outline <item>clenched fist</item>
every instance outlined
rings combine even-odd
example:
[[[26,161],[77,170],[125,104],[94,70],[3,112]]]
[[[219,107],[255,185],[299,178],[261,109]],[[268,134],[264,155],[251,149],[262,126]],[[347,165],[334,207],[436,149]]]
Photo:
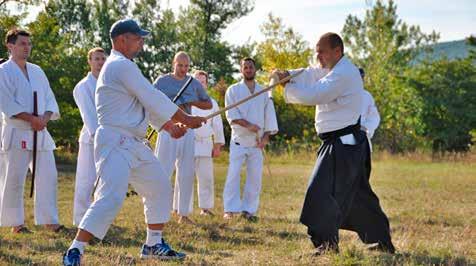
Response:
[[[172,121],[168,121],[163,127],[163,129],[169,133],[172,137],[173,138],[177,139],[183,136],[187,131],[187,127],[184,125],[179,123],[175,123]]]
[[[183,122],[182,123],[186,125],[188,128],[192,128],[193,129],[198,128],[202,126],[202,124],[206,123],[207,120],[203,117],[197,116],[193,116],[187,115]]]

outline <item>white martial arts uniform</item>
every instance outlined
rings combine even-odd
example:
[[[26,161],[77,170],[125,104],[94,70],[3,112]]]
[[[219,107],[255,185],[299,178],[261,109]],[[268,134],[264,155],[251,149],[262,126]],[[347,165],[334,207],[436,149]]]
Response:
[[[38,100],[38,114],[42,115],[47,111],[52,112],[51,120],[59,119],[59,111],[58,106],[45,74],[39,66],[29,63],[26,66],[28,74],[28,80],[15,61],[10,60],[0,66],[0,87],[1,101],[0,108],[2,119],[2,125],[0,147],[0,226],[16,226],[24,224],[24,215],[23,198],[24,184],[27,172],[32,166],[33,131],[29,123],[13,117],[23,112],[33,114],[33,92],[37,90]],[[59,224],[57,206],[57,172],[53,152],[56,147],[52,138],[47,129],[37,132],[37,156],[34,200],[35,204],[35,224]]]
[[[87,76],[80,81],[73,90],[74,99],[80,111],[81,117],[83,122],[83,126],[79,138],[79,148],[75,184],[74,204],[73,215],[73,224],[78,226],[82,218],[92,201],[92,192],[94,188],[94,184],[96,179],[96,174],[94,158],[94,138],[95,132],[98,127],[98,123],[95,102],[95,93],[97,80],[90,71]]]
[[[173,139],[168,132],[161,130],[158,134],[155,151],[155,154],[161,163],[167,176],[171,177],[174,169],[176,170],[176,174],[173,199],[173,210],[182,216],[188,216],[192,211],[191,201],[194,181],[194,130],[187,130],[186,134],[180,139]],[[176,104],[186,104],[185,111],[191,114],[191,109],[189,103],[195,101],[204,101],[210,99],[200,82],[193,78],[190,84],[178,99]],[[169,99],[173,99],[189,77],[179,80],[175,79],[172,74],[167,74],[158,78],[154,83],[154,87],[161,91],[169,97]]]
[[[316,105],[315,122],[316,130],[319,134],[334,131],[356,123],[362,111],[361,101],[362,97],[362,80],[357,79],[354,75],[350,75],[351,78],[341,79],[340,77],[345,73],[354,71],[354,65],[344,56],[334,67],[331,72],[326,69],[310,67],[306,68],[303,73],[294,78],[285,86],[284,97],[286,102],[291,103],[297,103],[305,105]],[[298,70],[291,70],[290,73],[294,73]]]
[[[380,122],[380,116],[374,100],[371,94],[367,90],[363,90],[362,101],[361,124],[366,130],[371,150],[372,150],[372,145],[371,140]]]
[[[245,211],[251,214],[255,214],[258,210],[262,179],[263,155],[261,149],[257,147],[257,138],[262,138],[264,132],[270,132],[270,134],[276,134],[278,130],[276,115],[273,102],[268,93],[265,93],[235,108],[231,109],[226,112],[226,117],[232,128],[232,133],[230,143],[229,168],[223,194],[225,212],[240,212]],[[252,94],[243,80],[229,87],[226,92],[225,101],[226,106],[230,105]],[[238,119],[244,119],[251,123],[255,124],[261,128],[258,134],[254,133],[239,125],[230,123]],[[240,197],[240,174],[241,166],[246,161],[247,171],[245,186],[244,186],[242,200]],[[256,83],[254,93],[262,90],[262,87]]]
[[[199,128],[194,130],[195,132],[195,172],[198,182],[197,187],[199,208],[206,209],[210,209],[214,207],[214,178],[213,167],[212,150],[214,144],[225,144],[222,119],[220,115],[218,115],[208,120],[206,124]],[[192,106],[192,115],[205,117],[210,114],[219,110],[219,106],[215,100],[211,98],[212,102],[212,110],[203,110]],[[193,197],[192,195],[191,205],[193,206]]]
[[[130,182],[143,200],[144,206],[145,220],[147,224],[166,223],[170,219],[171,189],[170,181],[163,170],[161,165],[150,149],[143,141],[149,121],[155,128],[160,128],[179,109],[165,95],[153,88],[152,84],[144,77],[135,63],[124,56],[118,51],[112,50],[103,67],[98,78],[97,87],[95,96],[99,127],[96,132],[94,144],[96,171],[99,178],[93,202],[81,220],[79,228],[85,230],[102,239],[106,233],[108,228],[121,207]]]

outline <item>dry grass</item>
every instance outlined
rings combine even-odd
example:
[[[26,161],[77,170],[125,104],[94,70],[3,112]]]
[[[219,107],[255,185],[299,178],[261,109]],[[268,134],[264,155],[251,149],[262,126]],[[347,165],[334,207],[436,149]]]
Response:
[[[179,225],[174,218],[167,226],[165,237],[172,245],[188,254],[185,264],[252,265],[314,265],[318,264],[359,265],[468,265],[476,263],[476,161],[471,158],[459,161],[439,162],[420,156],[395,157],[387,154],[377,154],[371,181],[390,220],[394,241],[398,251],[396,256],[367,251],[353,232],[341,231],[341,253],[317,258],[311,257],[311,245],[305,233],[305,227],[298,223],[298,219],[308,178],[314,162],[314,154],[300,154],[291,156],[284,155],[271,158],[272,177],[269,177],[265,168],[259,222],[251,223],[238,219],[228,222],[222,221],[222,192],[226,169],[226,158],[221,159],[216,166],[216,211],[219,215],[211,219],[200,217],[197,209],[193,217],[199,226]],[[137,196],[127,199],[120,214],[116,219],[104,242],[88,247],[84,262],[88,265],[153,265],[161,263],[139,260],[138,255],[140,247],[145,238],[141,200]],[[32,235],[11,235],[6,228],[0,229],[0,264],[57,265],[64,250],[69,246],[73,235],[57,235],[45,232],[32,225],[31,200],[27,199],[27,224],[36,232]],[[60,171],[60,187],[59,204],[62,222],[71,227],[74,166],[63,166]]]

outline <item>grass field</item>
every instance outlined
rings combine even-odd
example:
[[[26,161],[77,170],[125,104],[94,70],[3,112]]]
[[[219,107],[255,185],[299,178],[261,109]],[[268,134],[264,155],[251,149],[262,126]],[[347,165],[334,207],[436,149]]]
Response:
[[[271,157],[272,178],[268,176],[265,168],[259,220],[254,224],[238,218],[226,223],[222,218],[222,193],[227,164],[225,156],[215,165],[216,181],[216,217],[210,218],[199,217],[197,208],[192,218],[197,222],[197,226],[177,224],[175,217],[167,226],[165,236],[172,246],[189,254],[184,264],[251,265],[332,265],[467,265],[476,264],[476,160],[470,159],[448,162],[434,162],[425,159],[408,157],[376,156],[371,181],[374,189],[379,196],[383,207],[389,217],[397,254],[391,255],[368,251],[353,232],[341,231],[341,254],[312,257],[312,246],[306,235],[305,227],[298,222],[308,176],[312,170],[314,159],[312,154],[292,157]],[[153,265],[161,263],[152,261],[141,261],[138,257],[140,247],[145,239],[142,205],[139,197],[135,196],[127,199],[120,213],[103,242],[88,247],[83,262],[88,265]],[[5,228],[0,229],[0,265],[16,264],[31,265],[58,265],[62,253],[69,245],[74,233],[58,235],[44,231],[32,224],[32,201],[27,197],[26,222],[35,234],[27,235],[13,235]],[[60,165],[59,204],[62,223],[71,228],[74,173],[74,166]]]

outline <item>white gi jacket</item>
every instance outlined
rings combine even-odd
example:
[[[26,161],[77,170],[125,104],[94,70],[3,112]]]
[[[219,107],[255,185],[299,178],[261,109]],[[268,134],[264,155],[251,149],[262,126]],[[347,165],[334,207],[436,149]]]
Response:
[[[29,63],[26,64],[29,80],[25,76],[20,68],[14,61],[10,59],[0,66],[0,98],[1,102],[0,107],[2,123],[0,150],[5,151],[12,149],[32,150],[33,146],[33,135],[31,127],[28,122],[12,117],[23,112],[33,114],[33,91],[37,91],[38,99],[38,114],[41,115],[48,111],[52,112],[51,120],[57,120],[60,116],[58,106],[46,76],[42,69],[37,65]],[[37,147],[37,151],[50,151],[56,148],[54,141],[46,128],[37,133],[38,138]]]
[[[218,115],[208,120],[206,124],[199,128],[194,129],[195,141],[195,156],[202,156],[211,157],[213,146],[214,143],[225,144],[224,134],[223,129],[223,125],[221,115]],[[192,115],[200,116],[204,117],[219,110],[219,107],[217,103],[214,99],[211,99],[212,103],[212,109],[208,110],[199,109],[199,108],[192,106]]]
[[[90,71],[87,76],[80,81],[75,87],[73,91],[73,96],[76,103],[80,111],[81,117],[83,122],[83,126],[79,138],[79,143],[93,144],[95,132],[98,127],[98,122],[96,109],[95,102],[95,93],[97,80]]]
[[[278,127],[274,104],[268,93],[264,93],[236,107],[231,109],[226,112],[226,117],[232,129],[231,141],[237,143],[241,146],[246,147],[255,147],[257,144],[257,135],[249,130],[237,124],[232,124],[232,120],[244,119],[251,123],[258,125],[261,129],[258,134],[260,139],[263,136],[264,132],[268,132],[272,135],[278,133]],[[252,95],[243,80],[241,82],[234,84],[227,89],[225,97],[225,106],[230,105],[246,97]],[[264,89],[256,82],[254,94]]]
[[[361,120],[361,125],[367,129],[367,134],[370,140],[373,137],[374,133],[378,126],[380,122],[380,116],[375,104],[375,102],[371,94],[367,90],[363,90]]]
[[[116,50],[112,50],[103,67],[98,78],[97,87],[95,96],[99,127],[95,137],[95,157],[97,174],[101,175],[103,165],[109,154],[113,149],[121,153],[128,161],[131,167],[135,167],[142,162],[157,160],[149,149],[143,142],[149,121],[154,128],[158,129],[174,115],[179,108],[162,93],[154,88],[150,82],[144,77],[136,64]]]
[[[363,83],[357,67],[348,59],[344,56],[338,62],[331,71],[320,68],[308,68],[300,75],[293,79],[285,86],[284,97],[286,102],[291,103],[297,103],[307,105],[316,105],[315,120],[315,124],[316,130],[319,134],[340,129],[356,123],[361,113],[362,106]],[[292,74],[296,71],[290,71]]]

